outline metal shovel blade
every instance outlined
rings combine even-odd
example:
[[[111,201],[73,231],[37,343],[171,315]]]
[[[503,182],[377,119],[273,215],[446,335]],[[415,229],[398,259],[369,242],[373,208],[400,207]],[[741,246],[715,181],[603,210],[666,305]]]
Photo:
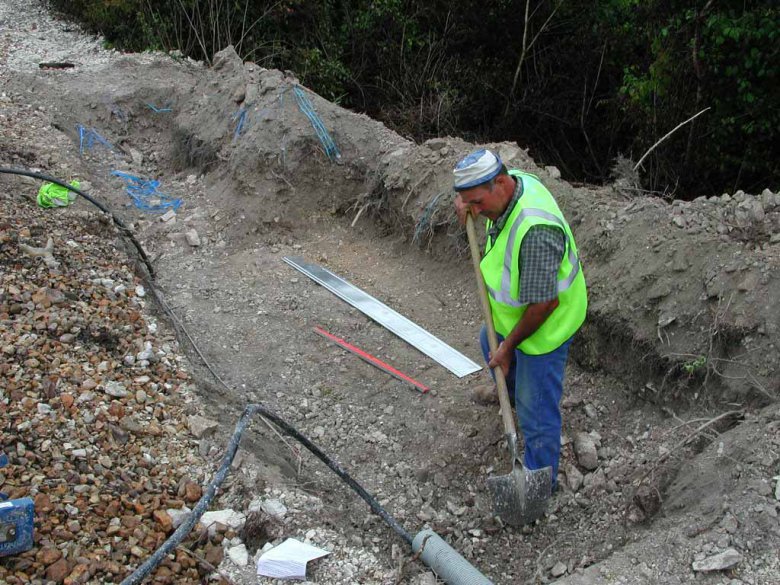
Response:
[[[514,465],[511,473],[505,475],[488,477],[487,483],[493,497],[494,513],[507,523],[513,526],[519,526],[531,523],[543,516],[551,496],[552,480],[552,468],[548,467],[537,470],[529,470],[520,465]]]

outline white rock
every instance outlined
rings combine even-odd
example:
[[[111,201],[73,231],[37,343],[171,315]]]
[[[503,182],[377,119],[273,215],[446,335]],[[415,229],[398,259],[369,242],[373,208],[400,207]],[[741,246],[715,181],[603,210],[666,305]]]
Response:
[[[455,516],[461,516],[465,513],[467,509],[465,506],[459,507],[453,502],[447,499],[446,503],[446,507],[449,512]]]
[[[249,557],[248,552],[245,545],[243,543],[241,544],[227,549],[227,554],[231,561],[235,564],[240,567],[244,567],[248,565]]]
[[[584,481],[584,477],[582,473],[573,465],[568,465],[565,472],[566,474],[566,481],[568,486],[572,491],[576,493],[582,486]]]
[[[559,561],[551,569],[551,575],[556,578],[564,575],[567,571],[567,565]]]
[[[695,561],[692,566],[694,571],[703,572],[722,571],[734,567],[743,560],[743,556],[732,547],[721,553],[711,556],[699,561]]]
[[[133,148],[129,148],[130,153],[133,163],[136,167],[140,167],[143,163],[143,154],[139,151]]]
[[[546,169],[545,170],[550,177],[554,179],[558,179],[561,178],[561,173],[559,169],[557,167],[553,166],[548,166],[544,168]]]
[[[198,234],[195,229],[191,229],[185,233],[186,239],[188,244],[193,247],[197,247],[201,245],[201,242]]]
[[[436,585],[438,582],[433,572],[427,572],[416,576],[411,582],[411,585]]]
[[[143,350],[136,355],[136,360],[140,362],[141,361],[146,361],[150,360],[154,355],[154,351],[151,342],[147,341],[144,346],[144,350]]]
[[[243,526],[246,520],[246,516],[242,513],[231,509],[206,512],[200,519],[200,524],[208,528],[209,535],[212,536],[216,533],[216,524],[218,523],[226,526],[236,531],[240,530]]]
[[[107,395],[118,398],[126,397],[128,394],[128,392],[124,385],[118,382],[114,381],[110,381],[105,384],[104,390]]]
[[[144,297],[146,293],[145,289],[142,284],[141,286],[140,284],[135,287],[135,295],[138,297],[142,298]]]
[[[180,509],[167,509],[166,511],[170,517],[172,521],[172,525],[174,529],[178,528],[181,524],[187,520],[191,514],[191,509],[186,506]]]
[[[160,221],[164,223],[168,222],[176,218],[176,214],[175,210],[171,209],[170,209],[160,217]]]
[[[267,514],[273,518],[279,519],[283,519],[286,514],[288,510],[286,506],[278,500],[272,499],[270,500],[265,500],[260,504],[260,508]]]
[[[606,483],[606,477],[603,469],[599,469],[594,472],[586,475],[584,478],[584,486],[589,489],[587,490],[591,492],[605,489]]]
[[[586,433],[581,432],[576,435],[574,443],[574,447],[579,463],[588,470],[595,470],[598,466],[598,456],[595,442],[593,438]]]

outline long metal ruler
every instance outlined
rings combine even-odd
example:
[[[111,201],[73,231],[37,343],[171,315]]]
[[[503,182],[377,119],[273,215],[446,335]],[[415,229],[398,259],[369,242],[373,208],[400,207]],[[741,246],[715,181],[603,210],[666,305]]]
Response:
[[[300,257],[283,257],[285,262],[318,283],[392,332],[449,370],[459,378],[483,369],[479,365],[443,342],[424,329],[379,301],[370,295],[321,266],[307,263]]]

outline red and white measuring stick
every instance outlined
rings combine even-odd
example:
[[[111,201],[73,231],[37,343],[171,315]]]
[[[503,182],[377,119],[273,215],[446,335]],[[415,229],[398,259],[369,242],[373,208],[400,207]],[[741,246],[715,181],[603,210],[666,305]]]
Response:
[[[401,381],[408,383],[422,393],[427,393],[430,388],[400,371],[383,361],[340,338],[328,332],[321,327],[318,326],[313,329],[316,333],[335,343],[344,349],[356,355],[365,361]]]

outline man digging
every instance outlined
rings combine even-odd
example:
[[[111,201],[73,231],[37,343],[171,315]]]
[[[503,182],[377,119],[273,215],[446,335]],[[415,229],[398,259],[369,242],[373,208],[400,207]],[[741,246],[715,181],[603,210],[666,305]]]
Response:
[[[515,170],[507,170],[498,155],[488,150],[479,150],[463,158],[454,168],[455,210],[461,222],[465,224],[467,213],[487,217],[487,243],[479,268],[487,288],[491,314],[498,337],[498,350],[491,355],[484,324],[479,337],[483,353],[489,368],[501,367],[506,377],[507,387],[525,442],[523,465],[527,473],[551,478],[551,486],[544,486],[543,493],[550,494],[555,489],[560,453],[561,418],[559,405],[562,396],[564,372],[571,339],[585,319],[587,304],[586,284],[571,229],[551,194],[534,175]],[[495,402],[495,386],[475,390],[475,398],[482,402]]]

